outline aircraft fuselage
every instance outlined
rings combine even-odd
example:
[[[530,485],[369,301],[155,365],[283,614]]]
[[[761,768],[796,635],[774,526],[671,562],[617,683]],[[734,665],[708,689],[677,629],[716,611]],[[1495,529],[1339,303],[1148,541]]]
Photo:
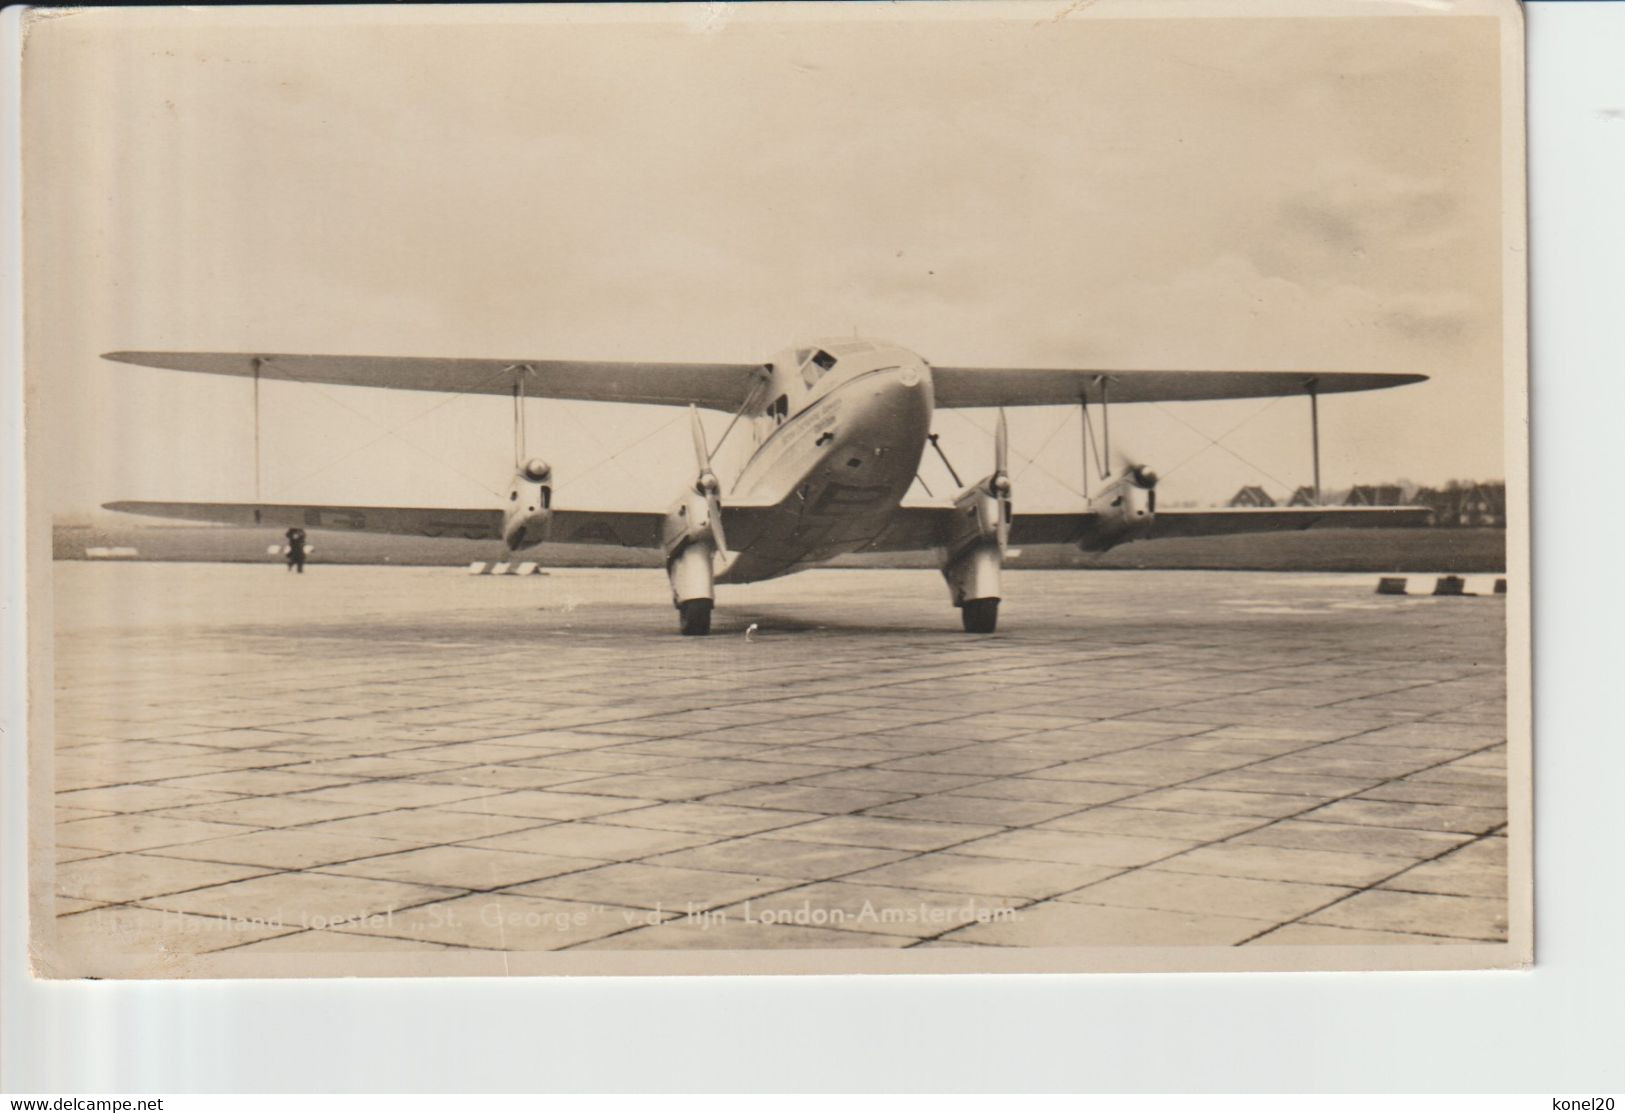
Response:
[[[724,497],[775,506],[773,521],[718,569],[717,582],[748,582],[780,576],[863,548],[883,531],[916,477],[930,430],[934,405],[931,368],[920,356],[894,345],[874,341],[840,340],[788,351],[768,364],[768,377],[743,419],[750,421],[753,449]]]

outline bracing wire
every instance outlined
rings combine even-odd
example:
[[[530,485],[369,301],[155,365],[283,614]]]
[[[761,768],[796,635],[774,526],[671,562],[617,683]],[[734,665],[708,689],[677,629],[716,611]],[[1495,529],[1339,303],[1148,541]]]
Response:
[[[336,405],[354,414],[370,425],[383,431],[379,435],[359,446],[335,456],[291,481],[278,486],[273,495],[292,488],[373,446],[393,437],[425,456],[468,480],[499,499],[503,497],[503,493],[400,432],[405,426],[418,421],[510,372],[512,368],[506,367],[479,380],[464,390],[453,393],[393,427],[387,426],[362,410],[323,389],[322,385],[304,380],[284,370],[278,369],[279,374],[286,380],[306,387]],[[273,360],[261,360],[262,369],[271,370],[275,365]]]
[[[1236,423],[1216,438],[1175,414],[1159,403],[1154,403],[1157,409],[1209,442],[1163,472],[1164,479],[1211,448],[1219,448],[1240,462],[1282,487],[1290,489],[1291,485],[1281,480],[1260,466],[1244,457],[1221,442],[1245,426],[1279,402],[1284,396],[1278,396]]]

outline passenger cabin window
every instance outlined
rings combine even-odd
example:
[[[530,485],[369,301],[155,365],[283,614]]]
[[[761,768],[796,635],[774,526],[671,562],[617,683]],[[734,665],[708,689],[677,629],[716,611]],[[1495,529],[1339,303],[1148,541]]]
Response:
[[[776,425],[782,423],[788,415],[789,403],[788,394],[779,396],[771,406],[769,412]]]

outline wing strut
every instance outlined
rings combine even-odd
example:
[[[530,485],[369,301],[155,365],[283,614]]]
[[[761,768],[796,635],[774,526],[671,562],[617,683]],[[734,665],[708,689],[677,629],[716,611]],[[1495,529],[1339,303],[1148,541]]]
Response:
[[[1109,478],[1110,460],[1102,457],[1101,446],[1094,432],[1086,394],[1079,393],[1080,413],[1080,439],[1082,482],[1082,492],[1085,498],[1089,498],[1089,482],[1091,458],[1095,469],[1102,480]],[[1104,403],[1104,390],[1103,386],[1103,427],[1109,422]],[[1105,451],[1109,454],[1109,427]]]
[[[257,356],[253,360],[253,405],[254,451],[255,499],[257,503],[262,499],[261,488],[262,459],[261,450],[260,384],[263,359]]]
[[[1080,414],[1080,459],[1083,497],[1087,500],[1089,496],[1090,464],[1089,453],[1089,419],[1086,393],[1080,392],[1079,396]]]
[[[1319,422],[1318,417],[1318,379],[1311,377],[1305,383],[1310,402],[1312,442],[1313,490],[1315,505],[1320,505],[1322,501]]]
[[[1104,466],[1109,468],[1111,464],[1109,416],[1109,390],[1110,380],[1109,376],[1101,375],[1096,380],[1100,387],[1102,420],[1103,451]]]
[[[518,364],[509,368],[515,375],[513,390],[514,450],[514,465],[516,470],[523,467],[528,457],[527,448],[527,426],[525,410],[526,396],[524,390],[524,384],[527,377],[535,371],[530,364]]]
[[[716,444],[708,450],[706,463],[709,464],[745,413],[756,403],[770,381],[759,374],[756,381],[731,419]]]
[[[938,434],[932,432],[928,437],[931,446],[935,449],[948,471],[957,488],[965,486],[949,461],[945,453],[940,447]]]

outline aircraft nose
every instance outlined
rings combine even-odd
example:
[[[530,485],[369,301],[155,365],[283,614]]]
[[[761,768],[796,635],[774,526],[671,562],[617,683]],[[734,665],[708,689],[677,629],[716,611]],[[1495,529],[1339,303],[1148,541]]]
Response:
[[[862,442],[906,443],[918,439],[922,445],[934,413],[934,393],[930,367],[916,355],[898,350],[875,351],[867,361],[849,360],[842,376],[829,375],[823,385],[837,405],[839,433]]]
[[[881,390],[895,419],[905,423],[929,422],[933,411],[934,399],[928,368],[919,363],[907,362],[884,373]]]

